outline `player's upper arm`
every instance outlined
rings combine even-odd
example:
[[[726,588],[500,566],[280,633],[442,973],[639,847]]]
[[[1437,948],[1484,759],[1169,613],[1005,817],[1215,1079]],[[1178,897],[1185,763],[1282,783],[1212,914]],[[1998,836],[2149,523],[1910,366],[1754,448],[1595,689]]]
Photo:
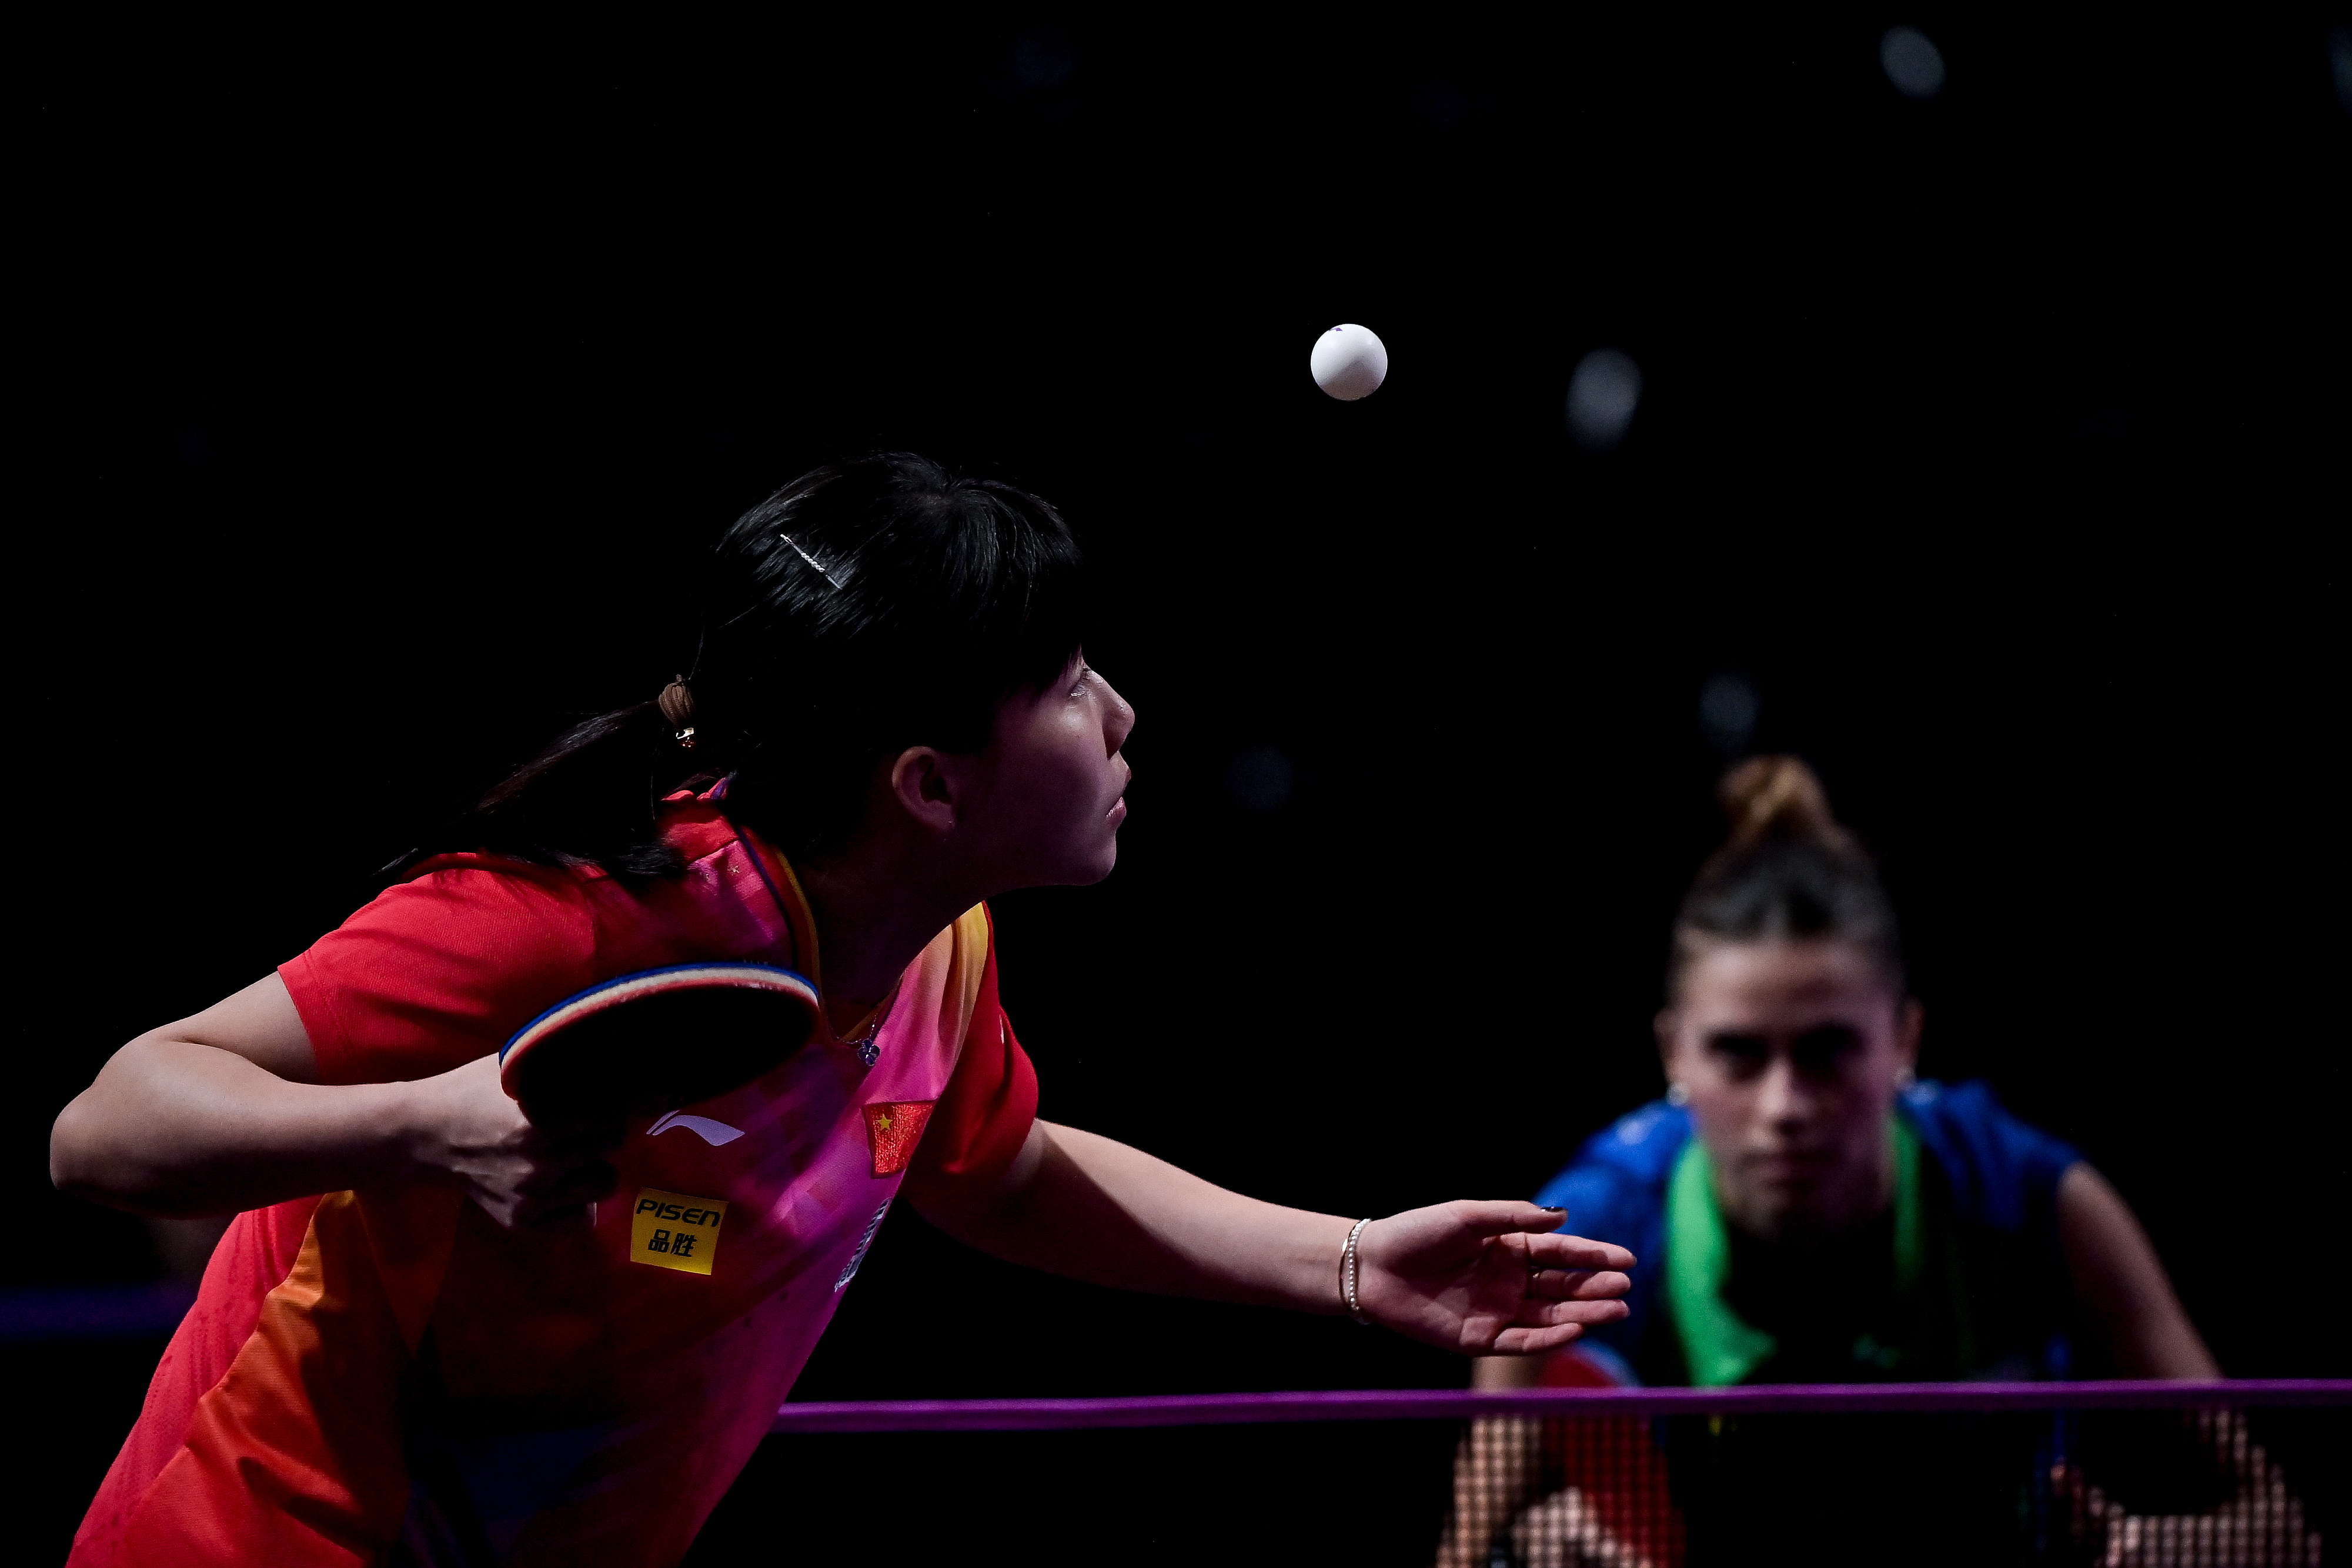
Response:
[[[278,970],[311,1040],[319,1082],[347,1083],[411,1080],[436,1075],[496,1051],[531,1017],[595,980],[596,930],[580,885],[567,874],[532,867],[470,862],[433,870],[390,888]]]
[[[148,1033],[144,1039],[183,1041],[208,1046],[241,1056],[281,1078],[305,1083],[319,1082],[318,1060],[310,1036],[281,977],[275,972],[198,1012]]]
[[[2077,1162],[2063,1174],[2056,1194],[2057,1228],[2070,1281],[2085,1322],[2116,1374],[2128,1377],[2200,1379],[2219,1377],[2219,1368],[2184,1311],[2148,1239],[2123,1197],[2089,1164]]]

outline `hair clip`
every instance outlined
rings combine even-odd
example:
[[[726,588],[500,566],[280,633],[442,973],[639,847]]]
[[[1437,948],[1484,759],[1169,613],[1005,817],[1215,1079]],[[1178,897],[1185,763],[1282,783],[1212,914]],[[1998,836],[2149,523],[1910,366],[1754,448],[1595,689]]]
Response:
[[[838,591],[845,585],[797,544],[789,534],[781,534],[777,537],[791,548],[805,562],[823,576],[829,584]]]

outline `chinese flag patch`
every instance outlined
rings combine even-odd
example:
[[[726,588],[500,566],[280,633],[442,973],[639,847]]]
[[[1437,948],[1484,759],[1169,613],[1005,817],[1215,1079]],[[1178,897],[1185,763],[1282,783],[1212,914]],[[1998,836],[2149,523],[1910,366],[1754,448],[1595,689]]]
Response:
[[[872,1103],[863,1107],[872,1154],[872,1175],[877,1178],[891,1176],[905,1170],[938,1102]]]

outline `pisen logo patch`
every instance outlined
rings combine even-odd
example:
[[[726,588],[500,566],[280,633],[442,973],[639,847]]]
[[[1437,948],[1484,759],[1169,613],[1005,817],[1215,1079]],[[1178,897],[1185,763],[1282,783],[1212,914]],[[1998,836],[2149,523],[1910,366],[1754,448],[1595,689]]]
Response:
[[[929,1101],[907,1103],[875,1103],[863,1107],[872,1155],[872,1175],[877,1178],[896,1175],[907,1167],[937,1103]]]
[[[709,1275],[728,1202],[649,1188],[639,1192],[632,1217],[631,1261],[656,1267]]]

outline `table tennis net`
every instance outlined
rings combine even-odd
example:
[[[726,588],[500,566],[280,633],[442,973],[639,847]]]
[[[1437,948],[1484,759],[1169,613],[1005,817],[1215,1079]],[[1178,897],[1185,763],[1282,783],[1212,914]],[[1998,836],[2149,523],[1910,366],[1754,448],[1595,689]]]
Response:
[[[2150,1385],[1992,1389],[1970,1408],[1968,1385],[1934,1389],[1910,1405],[1881,1389],[1637,1391],[1492,1396],[1379,1394],[787,1406],[747,1488],[780,1503],[799,1493],[888,1531],[927,1562],[950,1547],[1034,1563],[1440,1564],[1442,1568],[1690,1568],[1757,1563],[2273,1565],[2352,1562],[2340,1510],[2352,1419],[2352,1383],[2184,1389],[2169,1405]],[[852,1531],[834,1546],[864,1557],[873,1543]]]

